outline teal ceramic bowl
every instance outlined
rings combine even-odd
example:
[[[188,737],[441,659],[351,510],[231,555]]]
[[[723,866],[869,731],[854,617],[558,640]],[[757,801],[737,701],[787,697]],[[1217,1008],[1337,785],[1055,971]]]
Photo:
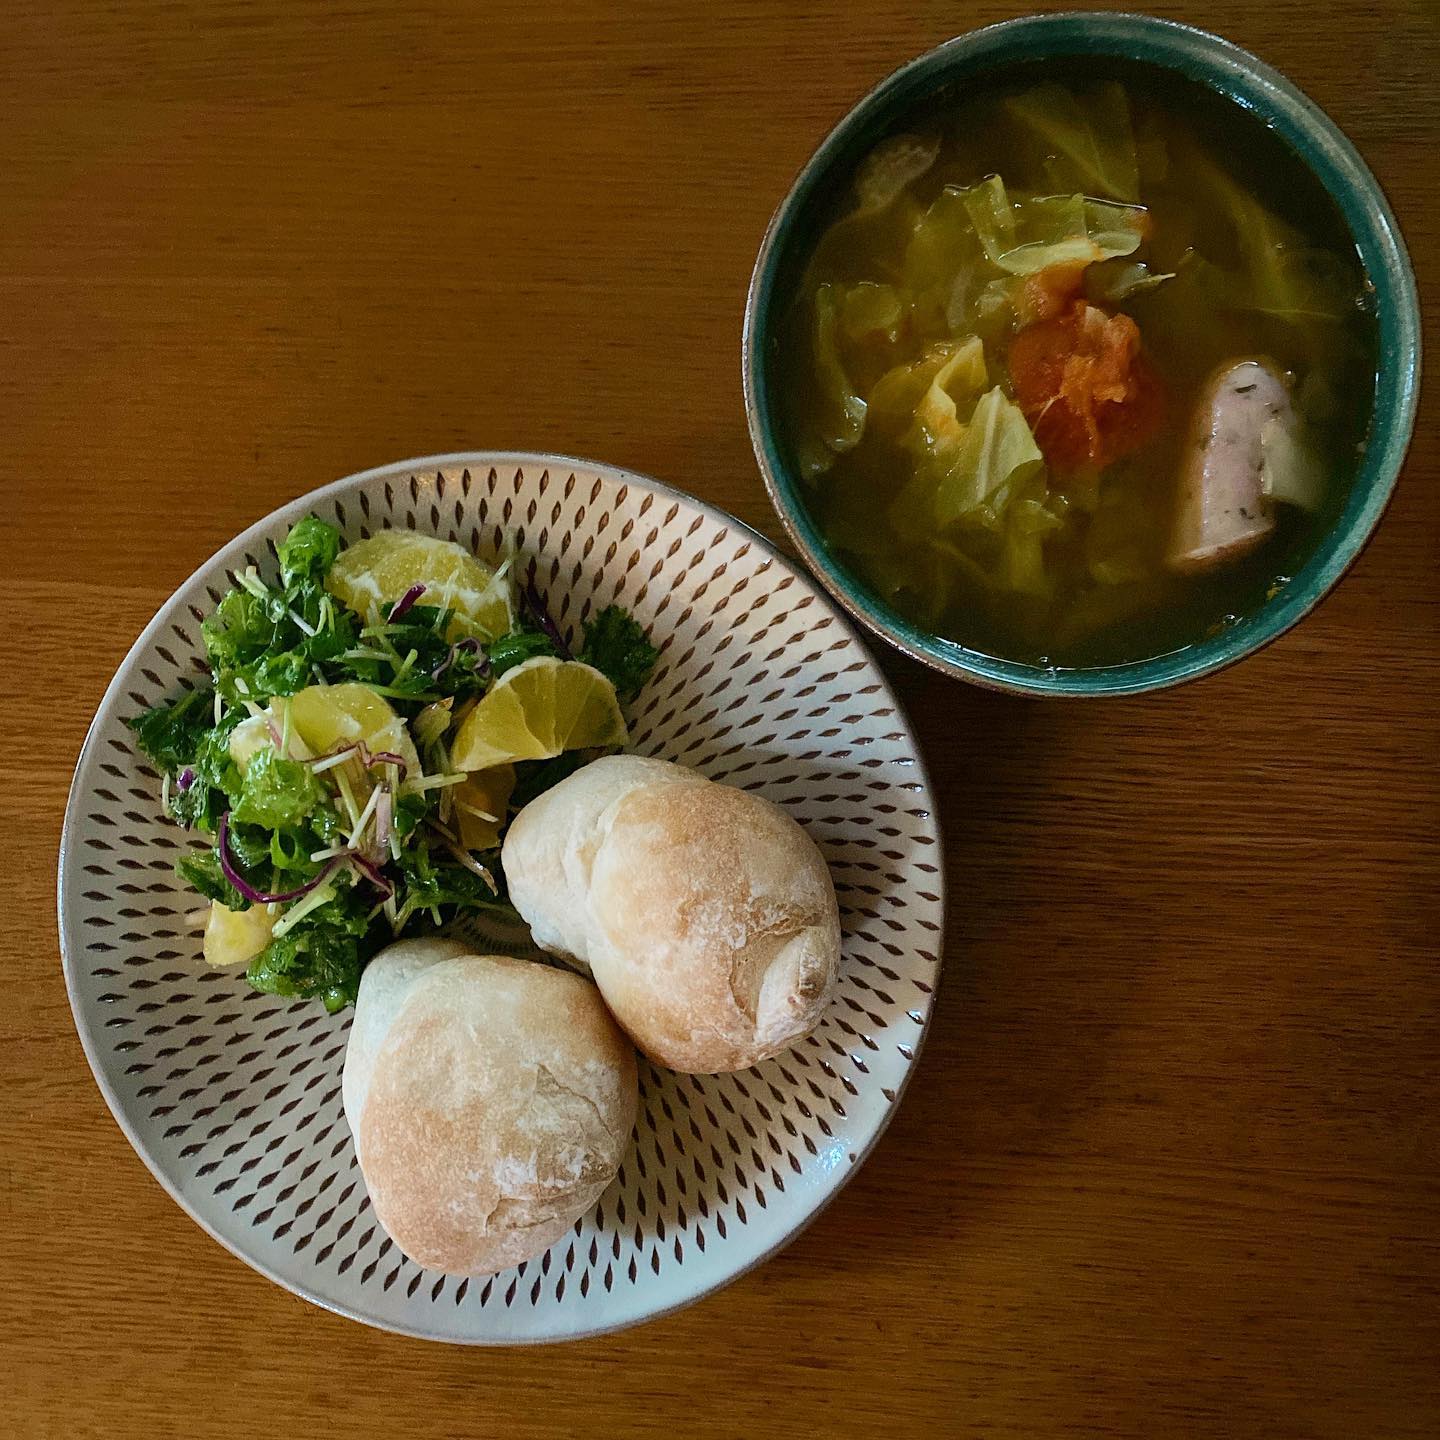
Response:
[[[744,385],[752,442],[774,504],[794,542],[822,583],[853,616],[913,658],[951,675],[1014,693],[1075,696],[1127,694],[1162,688],[1209,673],[1245,657],[1296,624],[1334,586],[1377,526],[1398,477],[1414,425],[1421,365],[1420,320],[1414,277],[1398,226],[1380,186],[1351,143],[1320,109],[1283,76],[1244,50],[1204,31],[1142,15],[1075,12],[1011,20],[958,37],[904,66],[866,95],[821,143],[772,218],[754,269],[746,312],[743,351]],[[1212,637],[1181,650],[1128,664],[1084,669],[1051,668],[997,658],[918,628],[874,594],[832,554],[806,508],[801,480],[783,450],[773,388],[774,321],[790,298],[782,279],[807,257],[832,197],[874,143],[935,92],[1000,69],[1046,58],[1125,60],[1170,70],[1227,98],[1253,114],[1308,166],[1339,205],[1375,293],[1378,359],[1371,424],[1358,471],[1342,513],[1298,574],[1275,597]]]

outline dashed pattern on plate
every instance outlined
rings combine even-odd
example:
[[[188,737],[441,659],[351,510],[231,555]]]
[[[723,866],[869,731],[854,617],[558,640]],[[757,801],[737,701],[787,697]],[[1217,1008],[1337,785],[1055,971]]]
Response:
[[[138,1150],[185,1207],[242,1257],[296,1292],[373,1324],[433,1338],[477,1342],[571,1338],[631,1322],[697,1298],[760,1260],[803,1225],[875,1141],[896,1101],[924,1032],[940,958],[943,874],[931,802],[903,715],[853,630],[812,582],[748,529],[676,493],[621,472],[534,457],[472,456],[358,475],[296,502],[234,542],[179,591],[136,645],[97,716],[72,788],[62,855],[61,931],[76,1018],[102,1088]],[[199,622],[245,565],[274,569],[274,548],[294,519],[313,509],[354,539],[397,526],[456,539],[489,556],[511,529],[559,627],[577,637],[586,618],[610,602],[630,606],[663,652],[652,679],[630,711],[633,747],[770,796],[805,825],[830,863],[840,902],[845,945],[838,995],[815,1036],[786,1054],[742,1074],[693,1078],[641,1063],[641,1105],[632,1152],[596,1209],[541,1258],[488,1278],[426,1272],[403,1256],[373,1218],[341,1109],[340,1082],[349,1018],[251,992],[239,972],[206,970],[199,957],[198,901],[172,870],[188,838],[159,813],[159,779],[132,747],[122,719],[204,678]],[[493,936],[494,949],[524,948],[515,932]]]

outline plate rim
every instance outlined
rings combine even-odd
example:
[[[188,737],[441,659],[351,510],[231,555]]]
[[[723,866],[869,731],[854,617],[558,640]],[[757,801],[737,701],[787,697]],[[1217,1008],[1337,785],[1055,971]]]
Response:
[[[866,1163],[893,1121],[922,1057],[943,975],[947,909],[944,832],[926,762],[907,712],[856,624],[798,557],[792,559],[765,535],[719,506],[638,471],[557,452],[514,450],[442,452],[388,463],[344,476],[305,492],[261,516],[210,555],[170,592],[120,660],[96,707],[75,762],[67,794],[56,868],[56,914],[61,963],[71,1015],[94,1081],[113,1119],[147,1170],[189,1219],[243,1264],[283,1290],[327,1312],[380,1331],[434,1343],[487,1348],[526,1347],[571,1342],[615,1334],[666,1317],[719,1293],[774,1258],[814,1224]],[[926,799],[941,862],[936,871],[940,933],[939,957],[921,1031],[911,1046],[913,1056],[874,1130],[835,1183],[804,1218],[757,1255],[731,1273],[671,1303],[619,1321],[541,1335],[461,1337],[395,1324],[332,1301],[281,1274],[225,1237],[200,1214],[139,1137],[105,1075],[92,1032],[80,1005],[65,909],[67,871],[76,844],[81,776],[103,720],[117,704],[121,683],[163,623],[178,595],[213,567],[224,552],[248,542],[291,513],[312,510],[318,501],[382,478],[402,478],[432,470],[497,468],[508,465],[588,471],[693,506],[717,523],[733,527],[805,583],[870,662],[886,699],[902,722]]]

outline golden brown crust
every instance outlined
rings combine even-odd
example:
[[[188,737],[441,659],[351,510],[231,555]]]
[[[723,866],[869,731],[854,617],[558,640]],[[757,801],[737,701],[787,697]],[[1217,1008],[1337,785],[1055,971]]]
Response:
[[[666,762],[635,756],[614,756],[594,762],[529,803],[513,821],[505,838],[503,857],[512,902],[529,923],[537,945],[588,967],[590,931],[588,896],[594,857],[605,836],[611,807],[643,781],[706,784],[697,774]]]
[[[615,756],[586,768],[547,794],[515,822],[503,858],[512,897],[543,945],[563,933],[567,953],[583,955],[615,1016],[645,1054],[671,1068],[701,1074],[745,1068],[788,1048],[813,1030],[827,1005],[839,964],[839,916],[828,871],[813,842],[790,816],[763,797],[708,781],[681,767]]]
[[[541,1253],[591,1207],[615,1175],[629,1143],[639,1097],[633,1052],[588,981],[549,967],[509,958],[468,956],[434,963],[412,980],[379,1047],[360,1117],[358,1151],[376,1215],[402,1250],[419,1264],[456,1274],[491,1273]]]
[[[415,979],[433,965],[471,953],[471,945],[441,937],[397,941],[374,956],[363,975],[349,1034],[342,1077],[343,1107],[359,1153],[360,1120],[378,1053],[399,1008]]]

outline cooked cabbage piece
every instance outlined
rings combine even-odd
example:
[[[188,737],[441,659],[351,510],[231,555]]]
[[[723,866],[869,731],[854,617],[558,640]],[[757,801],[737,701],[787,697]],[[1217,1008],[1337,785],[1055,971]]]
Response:
[[[902,133],[890,137],[879,145],[862,164],[856,178],[855,187],[859,208],[863,211],[882,210],[892,204],[913,183],[924,175],[934,165],[940,150],[939,134],[921,135]]]
[[[1090,199],[1079,193],[1067,196],[1010,196],[1002,178],[992,175],[979,184],[959,192],[989,261],[1000,269],[1014,275],[1031,275],[1056,265],[1084,265],[1134,253],[1146,236],[1147,212],[1141,207]]]
[[[934,512],[938,524],[948,525],[987,504],[1002,510],[1009,497],[1006,491],[1041,471],[1045,462],[1022,412],[998,386],[985,393],[976,404],[971,419],[946,459],[945,471],[936,490]]]
[[[1056,83],[1043,83],[1004,101],[1004,109],[1039,159],[1041,172],[1054,190],[1077,191],[1129,203],[1139,200],[1139,163],[1129,103],[1123,86],[1113,82],[1097,86],[1083,97]]]
[[[851,449],[859,443],[864,430],[867,405],[848,378],[839,348],[837,287],[825,283],[816,291],[814,305],[813,352],[815,371],[819,384],[815,414],[817,429],[813,439],[820,442],[808,448],[803,457],[804,466],[811,475],[821,473],[829,467],[834,455]]]

